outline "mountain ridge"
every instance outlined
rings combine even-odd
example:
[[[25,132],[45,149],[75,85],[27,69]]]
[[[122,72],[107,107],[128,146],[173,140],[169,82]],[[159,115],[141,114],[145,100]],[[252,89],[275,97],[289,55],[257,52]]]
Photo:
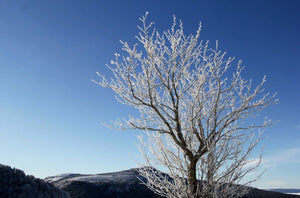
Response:
[[[144,185],[141,184],[141,180],[146,181],[138,173],[138,169],[135,168],[127,170],[107,173],[93,174],[89,174],[69,173],[46,177],[45,179],[41,179],[26,175],[22,170],[17,169],[4,165],[0,165],[0,197],[33,198],[103,198],[161,198],[161,196],[155,194]],[[300,198],[300,195],[288,194],[282,194],[285,193],[297,193],[300,189],[278,189],[260,190],[252,187],[248,194],[247,194],[241,198]]]
[[[112,197],[121,198],[137,198],[141,197],[146,198],[161,198],[161,196],[155,194],[144,185],[140,183],[140,179],[144,179],[139,176],[136,168],[127,170],[107,173],[93,174],[84,174],[72,173],[66,174],[65,178],[60,175],[56,176],[46,177],[44,180],[51,183],[57,187],[69,193],[72,198],[83,198],[87,197],[92,198],[114,198]],[[275,192],[268,190],[264,190],[255,188],[251,188],[248,194],[245,195],[241,198],[262,198],[260,197],[269,198],[300,198],[300,196],[296,195],[286,194],[279,192]]]
[[[300,189],[294,188],[271,188],[273,189],[268,189],[268,190],[276,192],[291,194],[295,194],[300,195]]]

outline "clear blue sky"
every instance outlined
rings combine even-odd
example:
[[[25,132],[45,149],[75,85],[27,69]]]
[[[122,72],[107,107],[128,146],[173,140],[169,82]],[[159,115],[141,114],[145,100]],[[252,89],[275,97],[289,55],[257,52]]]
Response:
[[[66,172],[99,173],[128,169],[137,166],[130,156],[137,154],[136,143],[136,132],[111,130],[101,125],[128,115],[133,109],[117,103],[111,90],[99,87],[89,80],[96,78],[96,71],[109,75],[109,71],[105,66],[113,57],[114,52],[120,52],[120,39],[131,43],[135,42],[134,37],[137,33],[138,18],[149,10],[149,19],[155,21],[159,31],[170,27],[173,13],[182,20],[187,34],[194,32],[201,20],[203,27],[201,35],[203,40],[219,41],[222,50],[226,50],[228,54],[244,61],[245,67],[244,78],[253,78],[254,82],[259,82],[265,73],[268,80],[265,87],[269,92],[278,92],[280,104],[268,108],[264,113],[274,120],[281,121],[267,130],[268,139],[264,141],[265,151],[263,166],[268,168],[263,178],[256,185],[262,188],[280,187],[293,188],[300,188],[300,60],[300,1],[284,0],[280,1],[242,0],[218,1],[190,0],[180,1],[170,0],[136,1],[128,0],[110,1],[58,0],[40,1],[34,0],[22,1],[0,1],[0,163],[12,166],[23,170],[27,173],[41,178]]]

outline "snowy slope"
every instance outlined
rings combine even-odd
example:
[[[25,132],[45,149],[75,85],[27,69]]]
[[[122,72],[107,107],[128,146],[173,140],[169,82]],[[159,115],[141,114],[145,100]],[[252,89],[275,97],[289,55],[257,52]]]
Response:
[[[160,196],[156,195],[145,186],[141,184],[138,173],[136,169],[127,170],[118,172],[99,174],[64,174],[45,178],[45,180],[50,182],[56,186],[62,189],[70,194],[72,198],[95,198],[99,197],[104,198],[118,197],[123,198],[141,198],[139,197],[148,198],[160,198]],[[297,198],[300,196],[294,195],[283,194],[279,192],[274,192],[263,190],[253,188],[248,194],[242,198],[255,198],[259,197],[272,198]]]

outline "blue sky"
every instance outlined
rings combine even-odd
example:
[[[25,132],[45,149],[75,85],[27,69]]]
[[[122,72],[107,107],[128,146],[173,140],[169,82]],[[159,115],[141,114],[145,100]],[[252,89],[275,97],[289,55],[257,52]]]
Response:
[[[256,186],[262,188],[300,188],[300,104],[300,64],[298,56],[300,55],[300,2],[295,0],[279,1],[238,0],[220,1],[189,0],[183,1],[159,0],[149,1],[117,0],[107,1],[76,1],[66,0],[38,1],[34,0],[22,1],[0,1],[0,163],[12,166],[23,170],[27,173],[41,178],[67,172],[90,173],[100,173],[128,169],[137,166],[131,157],[138,153],[136,146],[136,131],[118,131],[109,129],[100,124],[125,117],[132,112],[131,108],[117,103],[111,90],[102,88],[92,83],[91,79],[97,78],[96,71],[109,75],[109,70],[104,66],[112,60],[114,52],[121,52],[119,40],[135,42],[134,36],[138,33],[138,19],[148,10],[150,20],[155,21],[155,25],[160,31],[170,27],[173,13],[183,21],[186,34],[196,31],[200,20],[202,24],[201,40],[211,40],[211,44],[219,39],[220,48],[238,59],[242,59],[246,67],[243,77],[252,78],[257,84],[266,73],[267,77],[266,90],[272,93],[277,92],[280,104],[267,108],[263,113],[280,122],[268,128],[266,132],[268,137],[265,141],[263,168],[269,168]]]

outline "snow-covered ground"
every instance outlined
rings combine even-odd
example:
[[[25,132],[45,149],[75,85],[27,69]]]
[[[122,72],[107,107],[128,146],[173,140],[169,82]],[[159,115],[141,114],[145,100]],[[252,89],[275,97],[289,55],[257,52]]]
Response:
[[[69,179],[71,180],[80,181],[93,182],[97,182],[104,181],[109,182],[120,181],[118,182],[134,180],[136,179],[136,176],[131,174],[99,174],[97,175],[87,175],[79,176],[71,178]]]
[[[54,182],[62,179],[65,178],[72,176],[78,175],[80,174],[66,173],[65,174],[61,174],[59,175],[46,177],[44,180],[48,182]]]
[[[55,176],[46,177],[44,180],[48,182],[56,182],[60,180],[67,179],[70,181],[75,181],[94,182],[112,182],[116,181],[121,182],[132,181],[137,180],[137,172],[136,174],[133,168],[132,170],[116,172],[112,173],[96,174],[78,174],[70,173],[62,174]]]

